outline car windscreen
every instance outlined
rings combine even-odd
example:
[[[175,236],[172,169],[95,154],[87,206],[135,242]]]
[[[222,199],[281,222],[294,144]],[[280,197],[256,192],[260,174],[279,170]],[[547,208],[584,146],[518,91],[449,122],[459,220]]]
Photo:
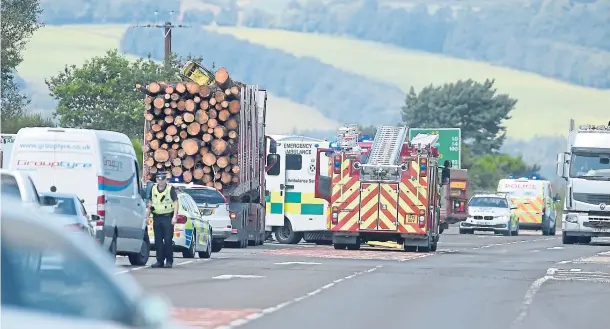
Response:
[[[487,197],[473,197],[469,203],[469,207],[489,207],[506,208],[509,206],[508,205],[505,199],[501,198]]]
[[[44,206],[43,209],[51,213],[62,215],[72,215],[77,216],[77,211],[74,200],[71,198],[59,197],[55,197],[58,201],[57,205],[51,206]]]
[[[225,199],[221,193],[215,190],[209,189],[183,189],[183,192],[187,193],[194,199],[197,204],[205,203],[212,204],[222,204],[226,203]]]
[[[15,197],[21,199],[20,191],[19,188],[18,184],[16,180],[13,176],[4,174],[2,174],[1,177],[1,189],[2,195],[3,197],[7,196],[8,197],[10,196]]]

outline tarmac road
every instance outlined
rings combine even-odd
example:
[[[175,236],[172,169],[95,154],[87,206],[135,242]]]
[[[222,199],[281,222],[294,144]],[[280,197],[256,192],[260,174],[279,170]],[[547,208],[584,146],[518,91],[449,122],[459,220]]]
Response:
[[[175,258],[174,269],[120,266],[118,274],[130,273],[149,291],[166,295],[174,305],[174,315],[195,328],[206,329],[219,328],[265,329],[274,328],[307,329],[314,328],[398,328],[405,327],[489,329],[567,329],[592,327],[603,328],[610,324],[610,314],[607,307],[610,294],[610,240],[597,240],[591,245],[562,245],[560,236],[544,237],[539,232],[525,233],[517,237],[492,236],[488,234],[460,235],[452,228],[442,235],[438,253],[413,253],[381,248],[364,248],[358,251],[334,250],[331,246],[301,245],[291,246],[272,244],[244,249],[226,249],[214,254],[210,260]],[[122,258],[117,264],[127,264]]]

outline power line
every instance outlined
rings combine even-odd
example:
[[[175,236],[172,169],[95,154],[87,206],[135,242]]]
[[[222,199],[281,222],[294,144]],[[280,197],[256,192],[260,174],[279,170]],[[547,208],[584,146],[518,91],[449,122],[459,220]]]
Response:
[[[132,27],[139,28],[164,28],[164,58],[166,65],[169,65],[172,51],[172,29],[177,28],[189,28],[192,26],[180,24],[174,24],[170,21],[167,21],[163,24],[159,24],[157,23],[153,24],[135,25]],[[174,12],[172,10],[169,14],[173,17]],[[155,11],[155,18],[158,14],[158,11]]]

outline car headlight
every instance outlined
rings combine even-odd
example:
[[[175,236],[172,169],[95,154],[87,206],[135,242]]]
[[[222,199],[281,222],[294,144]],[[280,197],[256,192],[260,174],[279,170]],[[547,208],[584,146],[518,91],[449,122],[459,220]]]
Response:
[[[568,222],[573,223],[577,223],[578,221],[578,215],[576,214],[567,214],[565,220]]]

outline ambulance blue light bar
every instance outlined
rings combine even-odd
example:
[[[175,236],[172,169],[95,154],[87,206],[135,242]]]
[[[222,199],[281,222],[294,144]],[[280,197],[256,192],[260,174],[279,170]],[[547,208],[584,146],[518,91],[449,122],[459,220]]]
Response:
[[[181,183],[182,181],[182,177],[178,176],[174,176],[171,178],[171,182],[174,183]]]
[[[534,180],[539,180],[542,178],[536,173],[532,173],[534,174],[515,176],[517,175],[511,174],[509,174],[508,177],[509,179],[513,179]]]
[[[369,142],[374,140],[369,136],[367,135],[362,135],[359,139],[358,142]]]

